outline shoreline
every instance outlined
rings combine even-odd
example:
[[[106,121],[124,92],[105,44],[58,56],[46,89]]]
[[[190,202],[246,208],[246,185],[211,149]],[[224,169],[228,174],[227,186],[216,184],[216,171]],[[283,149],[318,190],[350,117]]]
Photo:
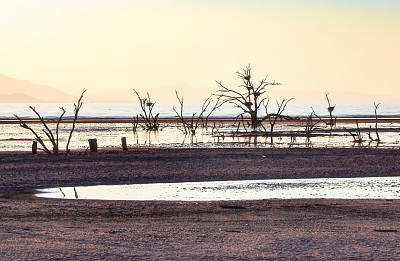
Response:
[[[77,123],[131,123],[136,117],[78,117]],[[345,116],[335,117],[338,123],[354,123],[357,121],[360,123],[375,123],[376,119],[374,115],[368,116]],[[395,123],[400,123],[400,115],[378,115],[378,123],[386,123],[389,121]],[[307,116],[289,116],[293,119],[281,119],[277,121],[277,124],[288,123],[292,123],[303,122],[307,121]],[[208,122],[235,122],[239,120],[237,117],[213,116],[215,117],[209,117]],[[171,117],[159,117],[158,120],[159,123],[180,123],[179,119],[175,116]],[[0,118],[0,124],[19,124],[19,122],[16,118],[13,117],[9,118]],[[36,118],[30,118],[22,117],[20,118],[28,123],[32,123],[37,124],[42,123]],[[72,117],[63,117],[62,123],[70,123],[75,119]],[[50,123],[52,122],[56,123],[55,121],[59,117],[49,117],[43,119]],[[321,119],[326,121],[330,121],[330,117],[326,116],[322,116]],[[192,118],[188,116],[183,118],[186,120],[190,120]],[[244,117],[243,120],[250,120],[250,117]],[[313,117],[316,122],[318,117]]]
[[[41,188],[56,185],[62,182],[72,186],[82,183],[87,184],[93,181],[94,185],[104,181],[106,185],[116,185],[122,182],[150,183],[165,182],[218,181],[222,180],[307,178],[350,177],[395,176],[400,176],[400,150],[393,148],[364,148],[356,147],[354,148],[139,148],[131,149],[127,152],[111,149],[107,149],[94,153],[79,151],[75,151],[70,155],[61,154],[57,156],[48,156],[43,153],[35,155],[28,152],[0,152],[0,161],[3,167],[2,182],[0,186],[0,193],[11,188],[15,190]],[[12,177],[12,181],[7,180]]]

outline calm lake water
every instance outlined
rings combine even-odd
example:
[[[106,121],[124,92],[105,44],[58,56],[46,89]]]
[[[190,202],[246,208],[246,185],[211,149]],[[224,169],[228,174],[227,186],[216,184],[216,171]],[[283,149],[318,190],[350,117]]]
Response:
[[[303,136],[290,135],[275,137],[272,143],[270,137],[256,137],[235,135],[236,127],[231,124],[216,122],[215,126],[210,126],[206,129],[199,128],[194,136],[184,135],[181,126],[178,122],[162,123],[158,132],[149,132],[140,127],[136,133],[133,132],[133,123],[78,123],[69,146],[73,150],[88,148],[88,139],[97,139],[99,148],[121,148],[121,137],[127,137],[128,148],[145,147],[167,147],[171,148],[194,147],[232,147],[236,148],[257,147],[263,148],[276,147],[341,147],[364,146],[396,148],[400,148],[400,137],[399,132],[380,132],[381,142],[370,141],[366,132],[362,133],[365,142],[361,144],[354,143],[352,137],[343,128],[352,129],[356,127],[354,123],[342,123],[337,125],[332,135],[323,135],[312,137],[310,144]],[[31,132],[15,124],[0,124],[0,151],[27,151],[31,150],[33,136]],[[80,118],[87,117],[132,117],[139,113],[139,108],[133,104],[84,104],[80,113]],[[335,109],[335,116],[373,116],[373,105],[337,105]],[[14,113],[22,117],[34,117],[27,104],[0,104],[0,118],[12,118]],[[37,104],[36,109],[45,117],[58,117],[60,113],[60,104]],[[292,116],[306,116],[311,112],[310,105],[289,104],[284,114]],[[282,131],[294,133],[304,132],[305,124],[281,123],[275,127],[275,131]],[[382,104],[377,111],[379,115],[400,115],[400,105],[388,105]],[[67,140],[71,124],[61,123],[60,128],[60,148],[64,150]],[[231,106],[225,106],[216,111],[212,116],[236,116],[239,112]],[[172,109],[173,105],[161,105],[155,107],[155,112],[160,112],[162,117],[174,116]],[[318,115],[327,116],[326,104],[317,104],[312,106]],[[380,128],[388,129],[393,128],[400,128],[400,124],[386,121],[379,124]],[[199,111],[200,105],[190,105],[185,109],[187,117],[195,111]],[[45,136],[39,123],[30,125],[43,137]],[[71,116],[73,109],[70,104],[64,104],[67,111],[66,117]],[[368,123],[360,123],[360,127],[367,128],[374,124]],[[50,124],[50,128],[55,128],[55,124]],[[320,125],[323,130],[326,126]],[[241,126],[240,131],[245,131]],[[46,141],[50,148],[50,142]]]
[[[80,117],[133,117],[140,113],[140,107],[136,104],[112,104],[90,103],[84,103],[80,113]],[[374,108],[373,104],[340,104],[335,107],[334,114],[339,117],[350,116],[369,116],[374,115]],[[294,104],[289,103],[284,114],[291,116],[308,116],[311,112],[310,107],[313,107],[317,115],[322,116],[328,116],[327,108],[326,104]],[[7,118],[12,117],[16,114],[21,117],[36,117],[29,109],[30,104],[16,103],[10,104],[4,103],[0,103],[0,118]],[[43,117],[57,117],[61,114],[59,107],[64,107],[67,111],[66,116],[72,116],[74,109],[73,104],[53,104],[39,103],[33,105]],[[154,111],[160,113],[160,117],[173,117],[176,115],[172,107],[179,108],[179,104],[156,104]],[[378,115],[396,115],[400,116],[400,104],[381,104],[378,108]],[[226,104],[214,112],[212,116],[227,116],[234,117],[241,112],[232,105]],[[189,104],[185,106],[184,112],[186,116],[191,116],[193,112],[197,112],[201,109],[201,104]],[[276,110],[274,103],[271,103],[271,113]]]
[[[260,180],[226,181],[171,183],[140,184],[124,185],[109,185],[78,187],[70,187],[41,189],[38,197],[62,199],[112,200],[152,200],[175,201],[198,201],[243,200],[282,199],[306,199],[315,198],[338,199],[400,199],[400,177],[369,177],[367,178],[334,178],[312,179]]]

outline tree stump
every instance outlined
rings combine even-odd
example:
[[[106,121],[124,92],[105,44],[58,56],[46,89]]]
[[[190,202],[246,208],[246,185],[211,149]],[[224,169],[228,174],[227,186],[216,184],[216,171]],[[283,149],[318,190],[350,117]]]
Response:
[[[127,137],[122,137],[121,139],[122,143],[122,147],[123,151],[128,151],[127,143],[126,138]]]
[[[90,152],[97,152],[97,139],[89,139]]]
[[[37,141],[33,141],[32,148],[32,152],[33,154],[37,154]]]

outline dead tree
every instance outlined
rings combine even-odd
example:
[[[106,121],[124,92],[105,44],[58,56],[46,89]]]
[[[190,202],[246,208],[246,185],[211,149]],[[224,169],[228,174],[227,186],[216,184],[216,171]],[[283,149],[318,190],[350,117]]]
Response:
[[[25,129],[27,129],[32,132],[34,136],[36,141],[43,147],[43,152],[44,150],[46,154],[51,155],[51,152],[47,147],[40,136],[36,133],[36,131],[29,127],[18,115],[14,114],[14,115],[19,121],[21,127]]]
[[[374,105],[375,109],[374,107],[375,121],[375,129],[376,137],[378,138],[374,139],[379,142],[380,141],[380,137],[378,131],[378,118],[377,111],[378,107],[380,104],[381,103],[376,104],[374,101]]]
[[[181,124],[182,124],[184,133],[187,134],[195,135],[196,131],[199,126],[199,125],[201,121],[203,127],[207,126],[209,118],[214,111],[221,106],[220,99],[219,97],[216,102],[206,116],[205,114],[209,107],[213,102],[212,95],[205,100],[202,105],[202,107],[200,113],[196,117],[197,113],[192,113],[192,115],[188,121],[188,119],[184,117],[183,113],[184,105],[184,100],[183,96],[179,97],[179,93],[175,90],[176,96],[180,105],[180,109],[178,113],[174,106],[173,109]]]
[[[66,154],[68,154],[70,153],[69,146],[70,141],[72,137],[72,135],[75,129],[75,127],[79,112],[83,104],[82,100],[83,98],[83,96],[86,91],[86,89],[85,88],[82,92],[82,93],[76,104],[74,102],[74,118],[71,130],[70,131],[66,147]]]
[[[132,119],[132,125],[133,123],[132,129],[133,133],[137,134],[135,133],[137,133],[137,128],[139,125],[139,115],[135,115],[137,116]]]
[[[346,129],[346,130],[352,137],[354,141],[354,143],[356,143],[360,144],[364,142],[365,141],[361,132],[361,130],[359,126],[357,119],[356,121],[356,125],[357,129],[356,127],[355,133],[352,133],[350,130]]]
[[[59,108],[63,111],[62,112],[58,119],[56,124],[55,133],[49,128],[44,118],[40,116],[40,115],[35,108],[31,106],[29,107],[39,119],[45,129],[41,129],[45,134],[51,143],[53,147],[51,151],[45,144],[42,138],[38,134],[38,133],[26,124],[20,117],[15,114],[14,115],[19,121],[21,127],[30,130],[33,134],[36,141],[41,145],[44,152],[49,155],[59,155],[59,126],[66,112],[66,110],[62,107]],[[87,91],[84,89],[79,99],[77,104],[74,104],[75,108],[75,114],[72,127],[69,136],[66,148],[66,153],[69,154],[69,143],[71,139],[73,131],[74,131],[79,111],[82,106],[82,102],[83,94]]]
[[[260,81],[258,85],[254,85],[251,74],[251,68],[249,64],[242,72],[237,72],[238,77],[242,79],[243,84],[239,86],[240,90],[231,89],[225,86],[220,82],[216,82],[219,86],[219,92],[218,96],[222,99],[222,103],[232,103],[236,107],[240,109],[244,114],[248,114],[251,120],[251,126],[254,131],[259,127],[263,120],[263,118],[259,119],[258,114],[261,106],[266,98],[263,98],[263,96],[266,92],[266,87],[269,85],[280,85],[280,83],[275,82],[268,82],[266,77]]]
[[[242,124],[244,131],[245,132],[247,133],[248,131],[246,125],[245,118],[244,120],[243,114],[238,114],[240,115],[236,116],[235,121],[235,122],[234,122],[232,127],[234,127],[236,126],[236,130],[236,134],[240,133],[239,132],[240,126]],[[237,127],[236,124],[236,123],[237,121],[238,123]]]
[[[307,118],[305,129],[306,142],[308,146],[309,145],[311,144],[311,138],[314,131],[318,129],[318,125],[322,120],[315,112],[313,108],[310,108],[313,110]],[[313,117],[315,116],[318,120],[314,120]]]
[[[185,134],[188,134],[189,132],[192,128],[188,122],[185,119],[183,115],[184,101],[183,95],[182,97],[179,97],[178,93],[179,92],[175,91],[176,96],[180,105],[180,110],[178,114],[178,112],[175,108],[174,106],[173,109],[177,116],[183,127],[183,130]],[[191,119],[192,119],[193,122],[194,115],[193,115]]]
[[[336,104],[332,106],[329,99],[329,93],[326,93],[325,95],[328,103],[328,107],[327,109],[329,113],[330,116],[330,120],[328,124],[331,128],[336,125],[336,119],[337,118],[333,119],[333,114],[332,114],[335,108]]]
[[[277,112],[272,114],[268,113],[268,109],[269,99],[267,96],[267,98],[264,105],[266,113],[266,116],[260,121],[265,121],[263,120],[268,119],[270,126],[270,134],[272,139],[272,137],[274,129],[274,127],[278,118],[281,119],[289,119],[290,117],[282,115],[287,105],[293,98],[287,99],[282,99],[281,103],[280,101],[279,103],[277,99],[276,101],[278,108]]]
[[[42,147],[44,152],[48,155],[58,155],[59,153],[59,126],[66,111],[63,107],[59,107],[62,111],[61,115],[59,117],[57,122],[54,136],[53,132],[48,126],[44,118],[40,116],[40,114],[36,111],[35,107],[30,106],[29,108],[32,110],[39,119],[42,124],[44,128],[42,130],[48,138],[50,141],[52,145],[52,151],[48,149],[43,140],[37,133],[36,131],[35,131],[24,122],[20,117],[15,114],[14,115],[19,121],[21,127],[30,130],[33,134],[35,138],[35,140],[39,142],[39,143]]]
[[[151,131],[157,131],[159,126],[158,120],[159,114],[158,112],[155,116],[153,113],[153,109],[155,105],[156,102],[152,102],[150,98],[149,93],[147,93],[147,98],[143,98],[143,100],[136,90],[133,90],[137,96],[139,101],[140,106],[143,113],[144,114],[140,114],[142,120],[144,121],[145,125],[145,129]]]
[[[207,128],[209,119],[213,112],[218,109],[218,108],[222,106],[222,103],[220,102],[221,98],[219,97],[218,96],[216,101],[213,107],[209,110],[208,114],[204,116],[204,115],[201,116],[202,126],[203,128]],[[206,111],[208,107],[213,101],[212,98],[213,95],[210,96],[210,97],[206,99],[202,106],[202,111],[205,106]]]

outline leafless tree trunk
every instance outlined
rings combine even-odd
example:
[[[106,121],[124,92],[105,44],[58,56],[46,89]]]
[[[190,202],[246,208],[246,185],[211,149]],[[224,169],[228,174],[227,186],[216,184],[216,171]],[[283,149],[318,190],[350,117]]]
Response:
[[[59,126],[61,122],[62,118],[66,112],[66,110],[62,107],[59,108],[62,110],[62,114],[59,118],[57,122],[56,129],[56,152],[54,152],[54,155],[58,155],[59,153]]]
[[[183,130],[185,134],[188,134],[188,131],[192,128],[188,126],[188,124],[185,119],[183,115],[184,101],[183,95],[182,97],[179,97],[177,90],[176,92],[175,90],[176,96],[180,105],[180,109],[179,113],[173,106],[173,109],[177,116],[183,127]]]
[[[244,114],[248,114],[250,116],[252,129],[255,130],[258,128],[262,121],[263,120],[258,118],[258,114],[260,107],[267,98],[262,97],[266,92],[266,87],[269,85],[280,85],[280,83],[272,82],[268,82],[266,77],[260,81],[258,85],[254,85],[252,79],[251,72],[251,68],[249,64],[242,72],[237,72],[239,78],[241,78],[244,83],[238,87],[244,91],[239,91],[225,87],[221,82],[217,82],[220,88],[218,96],[222,99],[222,103],[232,103],[236,107],[240,109]]]
[[[63,107],[59,107],[62,111],[62,113],[59,118],[56,125],[55,136],[51,130],[48,126],[44,118],[40,116],[40,114],[36,111],[35,107],[30,106],[29,108],[35,113],[44,127],[42,130],[49,139],[53,147],[52,152],[45,146],[45,144],[40,136],[31,128],[20,118],[16,115],[14,114],[15,117],[19,120],[20,124],[20,126],[31,131],[34,135],[36,140],[40,143],[43,148],[44,151],[49,155],[53,154],[54,155],[58,155],[59,153],[59,125],[66,111]]]
[[[311,144],[311,140],[312,134],[318,127],[318,125],[322,120],[315,112],[313,108],[312,111],[308,117],[307,118],[306,126],[305,129],[306,141],[307,145],[309,145]],[[313,120],[314,115],[317,119],[318,117],[318,121]]]
[[[142,119],[145,123],[145,128],[148,130],[153,131],[157,131],[159,125],[157,121],[158,121],[159,113],[155,115],[153,115],[153,109],[155,105],[156,102],[152,102],[148,93],[147,94],[147,98],[142,99],[141,97],[135,89],[134,91],[138,98],[141,109],[143,113],[143,114],[140,115]]]
[[[336,119],[337,118],[333,119],[333,115],[332,112],[334,111],[336,104],[332,106],[329,99],[329,93],[326,93],[325,95],[328,103],[328,107],[327,109],[330,115],[330,122],[327,124],[332,128],[335,124],[336,126]]]
[[[136,117],[134,117],[132,121],[133,125],[132,128],[133,133],[136,133],[137,132],[137,128],[139,124],[139,117],[137,114]]]
[[[223,105],[222,104],[220,100],[222,98],[218,97],[214,105],[205,117],[202,116],[201,118],[203,127],[207,127],[208,126],[208,122],[209,118],[215,110],[216,110]],[[207,108],[213,101],[212,98],[212,94],[210,97],[206,99],[206,100],[203,104],[203,108],[205,107],[204,113]]]
[[[266,115],[261,121],[261,122],[265,120],[266,119],[268,119],[270,126],[270,134],[272,138],[274,127],[278,118],[282,119],[283,118],[289,118],[288,116],[284,116],[282,115],[287,105],[293,98],[287,99],[282,99],[281,103],[280,101],[279,103],[277,99],[276,101],[278,108],[277,112],[269,115],[268,110],[269,99],[268,96],[264,104]]]
[[[184,133],[187,134],[195,135],[197,129],[200,123],[201,120],[203,127],[206,127],[208,123],[208,120],[212,113],[223,104],[220,103],[220,98],[218,98],[215,104],[211,109],[207,115],[205,116],[206,111],[207,112],[208,108],[212,103],[213,102],[212,97],[212,95],[205,100],[202,105],[201,111],[197,117],[196,116],[197,113],[193,113],[190,119],[190,121],[187,121],[183,115],[184,101],[184,100],[183,96],[179,97],[177,90],[176,92],[176,96],[180,105],[180,109],[178,113],[174,106],[173,109],[182,125],[184,130]]]
[[[68,154],[70,153],[69,146],[70,141],[72,137],[72,135],[74,131],[75,127],[79,112],[82,106],[83,102],[82,103],[83,96],[86,91],[86,89],[84,89],[81,95],[76,104],[74,102],[74,118],[72,127],[70,131],[66,147],[66,154]],[[58,131],[57,132],[58,134]]]
[[[359,126],[357,119],[356,122],[356,127],[357,127],[354,134],[350,130],[346,129],[347,132],[351,135],[354,140],[354,143],[359,143],[359,144],[364,142],[365,141],[361,132],[361,130]]]
[[[51,155],[51,152],[47,147],[39,135],[22,120],[18,115],[14,114],[14,115],[19,121],[21,127],[27,129],[31,131],[34,136],[36,141],[43,147],[43,151],[48,155]]]
[[[380,104],[381,103],[376,104],[374,101],[374,107],[375,107],[374,111],[375,115],[375,131],[377,138],[376,140],[379,142],[380,141],[380,137],[378,131],[378,118],[377,111],[378,107]]]

